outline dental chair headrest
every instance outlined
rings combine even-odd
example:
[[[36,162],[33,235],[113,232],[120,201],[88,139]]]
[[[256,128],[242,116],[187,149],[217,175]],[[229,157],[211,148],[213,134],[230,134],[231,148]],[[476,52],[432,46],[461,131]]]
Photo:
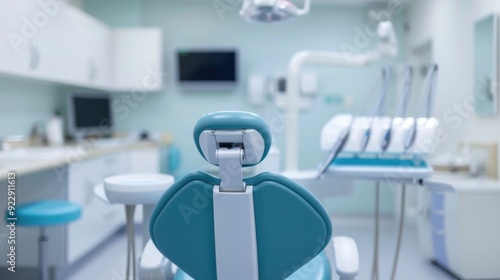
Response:
[[[240,148],[244,150],[241,161],[243,167],[253,166],[261,162],[267,155],[271,145],[272,139],[270,129],[266,122],[259,116],[255,114],[247,112],[237,112],[239,111],[229,112],[216,112],[205,115],[197,122],[194,129],[193,136],[198,150],[203,157],[211,164],[218,165],[218,158],[217,149],[221,147],[232,149],[233,148]]]

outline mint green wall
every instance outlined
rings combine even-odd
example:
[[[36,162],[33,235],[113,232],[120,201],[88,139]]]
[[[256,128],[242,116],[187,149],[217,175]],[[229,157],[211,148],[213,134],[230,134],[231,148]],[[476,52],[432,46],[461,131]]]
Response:
[[[107,0],[103,1],[95,0],[81,0],[82,2],[81,6],[85,11],[99,19],[105,21],[108,25],[116,27],[136,27],[141,25],[143,16],[142,9],[142,0]]]
[[[58,89],[54,86],[22,80],[2,77],[0,80],[0,137],[10,135],[15,135],[20,134],[25,135],[29,135],[30,129],[34,122],[47,120],[51,115],[59,106],[59,98],[64,98],[64,95],[60,94]]]
[[[341,43],[354,44],[357,28],[364,29],[366,25],[366,10],[358,8],[323,6],[313,6],[310,15],[285,24],[267,25],[246,22],[238,16],[238,7],[226,12],[221,19],[215,10],[213,1],[177,1],[155,0],[140,1],[126,0],[85,0],[84,5],[85,10],[114,27],[143,25],[161,27],[164,32],[164,62],[167,78],[163,92],[150,94],[132,110],[127,118],[118,120],[118,129],[125,131],[147,129],[172,133],[183,154],[183,170],[187,171],[201,166],[205,164],[195,149],[192,138],[192,129],[196,121],[201,115],[217,110],[247,110],[260,114],[269,121],[276,120],[281,113],[271,104],[261,107],[255,107],[246,103],[246,78],[253,73],[269,75],[277,71],[285,71],[289,60],[294,53],[301,50],[340,50]],[[319,138],[322,126],[334,114],[344,112],[357,112],[371,88],[378,71],[377,66],[363,69],[306,67],[305,71],[312,71],[318,74],[320,83],[320,92],[312,111],[300,115],[300,168],[315,168],[325,155],[319,148]],[[177,85],[174,61],[174,50],[183,47],[235,47],[239,50],[241,83],[233,90],[225,91],[214,90],[194,91],[187,91]],[[373,188],[365,183],[358,183],[353,196],[329,199],[328,205],[332,211],[350,213],[371,213],[372,209]],[[350,96],[354,101],[352,107],[347,108],[343,106],[324,102],[327,97],[333,95]],[[387,213],[392,210],[392,193],[385,187],[382,196],[382,212]],[[283,153],[284,141],[284,131],[280,125],[273,132]],[[402,20],[395,19],[398,32],[402,36]],[[372,44],[363,50],[369,50],[377,41],[371,39]],[[118,98],[129,93],[121,93]],[[226,4],[232,1],[221,1]]]

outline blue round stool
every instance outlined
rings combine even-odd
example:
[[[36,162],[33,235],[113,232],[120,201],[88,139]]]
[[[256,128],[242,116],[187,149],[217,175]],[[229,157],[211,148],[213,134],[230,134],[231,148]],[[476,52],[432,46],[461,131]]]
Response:
[[[30,227],[40,227],[38,260],[39,266],[39,279],[44,280],[48,280],[48,273],[46,265],[45,246],[48,237],[45,234],[45,227],[63,225],[76,220],[81,216],[81,205],[69,201],[59,200],[47,200],[45,201],[41,201],[18,205],[15,213],[16,225]],[[7,214],[8,219],[13,217],[7,213]]]

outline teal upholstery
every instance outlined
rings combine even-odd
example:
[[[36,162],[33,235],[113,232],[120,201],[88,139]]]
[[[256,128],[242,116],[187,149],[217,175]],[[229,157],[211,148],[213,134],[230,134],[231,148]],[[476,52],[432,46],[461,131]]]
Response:
[[[331,236],[331,224],[328,214],[316,197],[303,187],[288,178],[272,173],[262,173],[245,180],[248,185],[253,185],[253,196],[257,237],[259,274],[259,279],[284,279],[302,266],[305,258],[312,259],[323,250],[330,240]]]
[[[287,280],[332,280],[332,272],[329,260],[326,254],[323,252],[317,256],[313,259],[307,263],[294,273],[285,279]]]
[[[75,220],[81,216],[81,205],[72,202],[59,200],[49,200],[47,201],[40,201],[22,205],[18,205],[16,210],[17,224],[21,226],[33,226],[40,227],[61,225],[66,224]],[[8,214],[7,217],[11,217]]]
[[[220,179],[203,172],[196,171],[187,174],[172,185],[159,200],[152,214],[150,222],[150,231],[151,239],[160,252],[171,261],[197,279],[216,279],[215,264],[215,252],[213,206],[212,196],[213,186],[220,183]]]
[[[331,239],[331,224],[327,213],[318,200],[306,189],[285,177],[269,173],[263,173],[245,180],[246,184],[254,186],[254,203],[260,279],[284,279],[302,267],[307,260],[311,260],[323,250]],[[216,279],[213,203],[213,186],[220,184],[220,179],[200,171],[196,171],[188,174],[172,185],[160,199],[151,217],[150,230],[151,240],[162,254],[195,279]]]
[[[269,126],[267,124],[261,117],[255,114],[247,112],[236,112],[238,111],[230,112],[225,111],[223,112],[216,112],[205,115],[196,123],[194,130],[193,135],[196,146],[201,155],[204,156],[200,146],[199,139],[201,133],[206,130],[224,130],[228,131],[235,130],[253,129],[259,132],[263,138],[264,142],[264,153],[259,162],[263,160],[267,155],[271,146],[272,138]],[[242,166],[251,166],[256,164],[246,164]]]
[[[324,252],[322,252],[317,256],[287,278],[285,280],[330,280],[332,274],[328,258]],[[182,270],[178,270],[178,271],[175,275],[174,280],[195,280],[192,278]]]
[[[174,280],[195,280],[183,271],[179,269],[175,275],[174,278]]]

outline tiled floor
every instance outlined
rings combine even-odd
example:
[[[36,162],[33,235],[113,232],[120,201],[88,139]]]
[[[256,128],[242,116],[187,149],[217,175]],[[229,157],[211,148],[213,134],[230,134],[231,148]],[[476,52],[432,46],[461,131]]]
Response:
[[[73,272],[68,280],[87,280],[91,279],[100,280],[121,280],[125,279],[124,275],[125,267],[126,242],[125,235],[120,235],[99,254],[95,256],[92,260],[86,263],[79,269]],[[407,280],[448,280],[455,279],[430,263],[430,262],[424,259],[419,247],[415,228],[409,226],[405,228],[405,234],[403,241],[400,261],[396,279]],[[357,279],[364,280],[370,279],[373,253],[373,233],[372,231],[373,223],[370,219],[358,218],[344,219],[337,219],[333,221],[334,231],[336,236],[343,235],[353,237],[357,243],[360,256],[360,273]],[[396,235],[396,224],[391,220],[383,220],[381,224],[380,253],[380,279],[383,280],[389,279],[393,258]],[[141,238],[137,237],[137,244],[142,244]]]

